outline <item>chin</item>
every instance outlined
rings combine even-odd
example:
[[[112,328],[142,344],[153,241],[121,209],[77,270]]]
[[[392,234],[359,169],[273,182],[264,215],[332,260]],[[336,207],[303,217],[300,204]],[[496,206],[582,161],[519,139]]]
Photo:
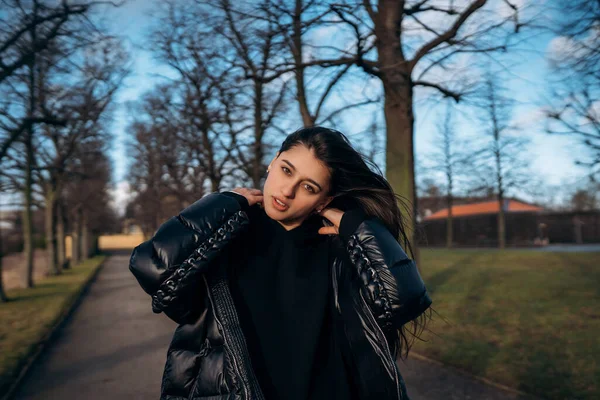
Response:
[[[268,216],[272,219],[276,220],[277,219],[276,217],[278,212],[276,210],[272,210],[270,205],[264,205],[263,209],[267,215]]]

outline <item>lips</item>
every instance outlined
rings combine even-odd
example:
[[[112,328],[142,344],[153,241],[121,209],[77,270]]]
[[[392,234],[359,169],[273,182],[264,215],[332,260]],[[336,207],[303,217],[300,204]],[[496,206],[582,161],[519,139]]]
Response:
[[[278,209],[282,211],[287,210],[289,207],[289,205],[283,202],[281,203],[285,204],[285,206],[281,206],[276,200],[282,201],[274,196],[273,197],[273,205]]]

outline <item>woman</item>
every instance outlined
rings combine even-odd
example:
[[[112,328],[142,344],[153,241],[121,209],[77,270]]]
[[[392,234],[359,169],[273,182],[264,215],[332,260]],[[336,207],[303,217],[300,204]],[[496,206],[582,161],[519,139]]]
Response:
[[[179,324],[169,348],[161,389],[161,399],[409,399],[395,360],[399,351],[409,349],[405,325],[412,321],[413,335],[424,326],[425,312],[432,303],[414,262],[406,255],[397,238],[409,249],[396,196],[387,181],[368,167],[364,159],[340,132],[320,127],[300,129],[288,136],[269,165],[263,190],[239,188],[205,196],[162,225],[153,237],[135,248],[130,261],[130,269],[144,290],[152,296],[153,312],[164,313]]]

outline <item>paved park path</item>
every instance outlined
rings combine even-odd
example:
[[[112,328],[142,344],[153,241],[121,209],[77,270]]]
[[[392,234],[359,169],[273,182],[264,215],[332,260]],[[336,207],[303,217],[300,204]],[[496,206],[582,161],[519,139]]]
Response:
[[[176,325],[163,314],[152,314],[149,296],[143,292],[128,269],[129,254],[115,254],[106,261],[102,270],[79,306],[64,326],[57,338],[44,352],[16,393],[16,400],[108,400],[159,399],[161,377],[167,348]],[[412,400],[465,399],[491,400],[524,399],[490,386],[439,365],[409,357],[408,361],[399,363]]]

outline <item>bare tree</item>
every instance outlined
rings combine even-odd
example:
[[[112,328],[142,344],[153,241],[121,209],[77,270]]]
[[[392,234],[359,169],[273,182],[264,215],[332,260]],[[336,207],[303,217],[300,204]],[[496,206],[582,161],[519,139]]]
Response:
[[[180,93],[178,85],[162,85],[144,95],[141,101],[133,106],[135,117],[129,129],[132,134],[128,144],[133,160],[129,176],[131,187],[136,196],[132,210],[133,217],[146,235],[153,233],[163,221],[200,197],[204,194],[204,186],[208,173],[205,168],[206,159],[199,163],[197,159],[203,156],[199,153],[202,143],[190,143],[192,133],[188,132],[191,114],[187,114],[189,109],[176,99]]]
[[[455,155],[453,151],[453,142],[452,115],[449,107],[447,107],[446,114],[441,132],[443,147],[442,151],[443,159],[443,167],[445,174],[447,187],[446,188],[446,205],[448,210],[447,223],[447,248],[451,248],[453,241],[453,217],[452,212],[454,183],[455,177]]]
[[[296,78],[296,94],[304,124],[327,120],[321,118],[323,107],[334,86],[346,75],[353,64],[382,84],[386,127],[386,176],[395,191],[414,204],[415,198],[413,141],[414,137],[414,90],[416,86],[459,102],[473,89],[473,82],[459,65],[466,57],[487,56],[510,49],[514,35],[530,23],[522,17],[522,10],[509,0],[437,1],[430,0],[398,2],[365,0],[358,2],[296,1],[292,3],[273,0],[264,0],[259,3],[233,3],[228,0],[197,1],[180,3],[199,25],[212,27],[228,41],[231,51],[218,45],[223,54],[223,64],[231,66],[231,71],[240,71],[252,94],[247,104],[253,116],[251,124],[252,138],[248,143],[239,143],[240,168],[257,184],[264,173],[263,159],[266,132],[279,130],[275,122],[284,110],[284,101],[290,73]],[[307,32],[320,26],[350,32],[350,41],[313,43],[304,40]],[[306,70],[328,68],[333,71],[323,90],[311,100],[305,82]],[[244,132],[243,118],[236,126],[236,132]],[[409,210],[409,220],[414,221],[414,210],[411,203]]]
[[[286,51],[274,57],[273,70],[262,78],[264,84],[292,73],[296,82],[294,97],[297,103],[302,122],[305,127],[331,122],[333,118],[343,112],[381,101],[377,95],[372,98],[363,95],[357,100],[350,100],[343,105],[327,106],[336,88],[353,77],[355,81],[365,79],[349,73],[354,64],[350,63],[334,64],[306,62],[318,58],[318,48],[323,44],[311,37],[330,26],[330,20],[334,12],[330,4],[324,1],[309,1],[297,0],[290,2],[279,0],[263,1],[254,11],[253,18],[267,20],[276,27],[275,35],[282,37],[282,42]],[[247,76],[257,79],[262,79],[248,70]],[[343,100],[355,98],[348,93],[344,93]],[[339,36],[344,36],[340,31]],[[327,108],[331,109],[326,114]]]
[[[65,0],[57,1],[35,0],[25,3],[18,0],[0,0],[0,6],[5,7],[0,15],[0,91],[3,92],[7,86],[13,86],[8,80],[22,69],[31,69],[35,65],[35,61],[38,54],[47,50],[66,38],[70,40],[78,40],[82,38],[81,34],[90,28],[90,21],[89,16],[93,8],[101,4],[115,4],[108,1],[85,1],[74,4]],[[12,143],[21,135],[31,129],[31,125],[38,123],[48,123],[61,124],[62,121],[49,114],[42,107],[36,114],[29,113],[23,118],[17,120],[7,117],[6,112],[9,106],[4,100],[0,100],[3,104],[0,110],[0,132],[4,134],[0,142],[0,160],[5,156]]]
[[[161,180],[162,147],[158,142],[161,137],[156,126],[152,127],[148,124],[138,122],[131,125],[128,130],[134,136],[129,145],[132,164],[128,178],[134,197],[131,201],[133,205],[132,216],[140,227],[144,236],[152,234],[162,221],[161,208],[162,194],[163,190]]]
[[[71,174],[69,167],[75,154],[81,145],[94,139],[98,136],[108,136],[105,126],[109,123],[109,110],[115,95],[128,72],[127,65],[127,55],[115,38],[100,38],[96,43],[87,46],[82,64],[74,71],[70,70],[69,86],[46,83],[48,87],[44,89],[44,97],[53,97],[47,106],[53,114],[58,115],[67,122],[65,127],[47,126],[40,133],[41,145],[38,154],[38,179],[44,191],[46,220],[46,247],[50,274],[59,274],[65,260],[64,253],[63,236],[57,235],[57,229],[65,232],[58,207],[61,196],[62,187]]]
[[[10,300],[9,299],[5,292],[3,280],[3,266],[4,248],[3,237],[4,233],[2,227],[0,227],[0,303],[4,303]],[[4,180],[3,182],[2,177],[0,177],[0,194],[4,193],[5,189]],[[1,164],[1,159],[0,162]]]
[[[185,144],[184,151],[191,157],[190,165],[202,169],[204,176],[209,179],[212,191],[218,190],[224,177],[231,174],[240,133],[244,132],[250,125],[247,119],[240,118],[242,113],[246,114],[248,108],[242,105],[241,97],[244,93],[239,70],[231,67],[235,52],[222,35],[216,33],[217,27],[224,24],[223,16],[205,5],[190,1],[176,2],[165,2],[153,28],[148,35],[154,53],[157,59],[167,64],[177,74],[169,88],[169,110],[162,111],[178,115],[177,126],[170,127],[169,131],[177,136],[177,140]],[[160,110],[155,105],[153,115]]]
[[[598,207],[597,205],[598,201],[595,194],[583,189],[579,189],[576,193],[574,193],[571,199],[572,209],[576,211],[588,211],[597,209]]]
[[[216,11],[216,21],[221,22],[215,28],[226,40],[234,51],[230,61],[232,69],[241,71],[246,79],[248,120],[251,139],[247,143],[237,142],[237,167],[249,177],[253,186],[258,187],[266,171],[263,160],[267,143],[266,136],[269,131],[281,131],[276,124],[277,118],[285,112],[285,97],[289,80],[281,78],[284,72],[276,70],[284,52],[285,45],[281,41],[279,28],[275,22],[269,19],[265,10],[272,4],[269,0],[262,1],[259,6],[240,3],[234,3],[229,0],[216,0],[211,3]]]
[[[472,167],[471,174],[478,179],[474,184],[471,191],[495,195],[497,199],[499,208],[497,224],[497,235],[498,247],[502,249],[506,246],[505,216],[508,203],[507,192],[516,188],[524,188],[531,179],[531,174],[523,154],[527,140],[512,122],[512,114],[513,102],[508,95],[506,90],[500,83],[500,74],[488,68],[485,73],[484,87],[480,94],[481,98],[479,119],[482,133],[483,143],[476,144],[469,163]]]
[[[570,206],[570,210],[577,211],[591,211],[600,209],[600,183],[596,181],[591,174],[588,179],[584,184],[580,184],[571,195],[569,200]]]
[[[5,15],[8,21],[7,28],[0,33],[7,40],[3,43],[0,61],[3,73],[0,86],[5,97],[0,110],[0,133],[1,137],[0,160],[8,155],[12,145],[17,142],[22,143],[24,148],[21,168],[24,172],[22,188],[23,198],[24,249],[26,256],[26,268],[23,274],[23,286],[28,287],[33,286],[33,269],[32,216],[34,175],[39,169],[38,159],[33,149],[34,143],[39,143],[36,137],[40,128],[51,126],[66,126],[67,120],[56,115],[57,110],[51,107],[53,93],[48,91],[49,83],[63,85],[72,83],[73,79],[69,77],[75,64],[81,66],[81,59],[85,63],[85,54],[92,46],[100,41],[102,34],[90,20],[90,10],[94,6],[105,2],[87,1],[73,7],[64,0],[60,3],[35,0],[31,2],[9,1],[3,2],[14,6]],[[58,82],[59,78],[50,78],[53,70],[64,71],[58,74],[65,82]],[[98,80],[104,79],[100,74],[92,78]]]
[[[590,151],[591,158],[580,158],[577,163],[591,168],[593,177],[600,175],[600,68],[600,45],[600,1],[576,0],[567,2],[553,2],[558,9],[555,34],[559,35],[553,42],[553,51],[549,53],[549,62],[557,80],[551,85],[552,97],[549,107],[546,111],[547,119],[547,131],[552,134],[565,134],[580,138],[582,142]]]
[[[97,234],[105,230],[110,230],[115,218],[114,211],[110,207],[110,198],[109,191],[111,184],[111,163],[107,154],[108,144],[106,138],[96,137],[81,144],[73,158],[73,164],[70,169],[71,173],[69,180],[63,185],[63,201],[68,211],[66,215],[68,220],[67,229],[71,234],[72,242],[72,256],[70,261],[74,265],[92,256],[97,248],[95,244]]]
[[[444,183],[446,207],[448,211],[446,230],[446,247],[450,249],[453,245],[453,216],[452,211],[457,183],[458,175],[464,172],[466,164],[468,166],[468,154],[464,150],[464,144],[460,141],[455,132],[456,118],[455,116],[456,110],[449,101],[447,102],[443,120],[438,124],[437,133],[433,143],[434,149],[433,153],[428,155],[428,172],[442,174]]]
[[[458,101],[468,94],[472,83],[464,74],[452,77],[452,71],[457,69],[457,58],[469,55],[488,55],[506,50],[510,47],[512,34],[520,31],[528,22],[521,19],[521,10],[509,0],[497,1],[476,0],[467,2],[443,1],[376,1],[364,0],[359,2],[349,1],[337,2],[331,5],[338,18],[331,22],[348,28],[354,33],[355,43],[350,52],[347,48],[338,49],[341,56],[337,58],[314,60],[304,64],[338,65],[353,63],[359,66],[367,73],[381,80],[384,94],[384,111],[387,128],[386,155],[386,176],[394,190],[410,202],[409,207],[410,220],[414,221],[415,188],[413,143],[414,137],[414,88],[419,87]],[[410,237],[414,228],[411,223],[408,228]]]

